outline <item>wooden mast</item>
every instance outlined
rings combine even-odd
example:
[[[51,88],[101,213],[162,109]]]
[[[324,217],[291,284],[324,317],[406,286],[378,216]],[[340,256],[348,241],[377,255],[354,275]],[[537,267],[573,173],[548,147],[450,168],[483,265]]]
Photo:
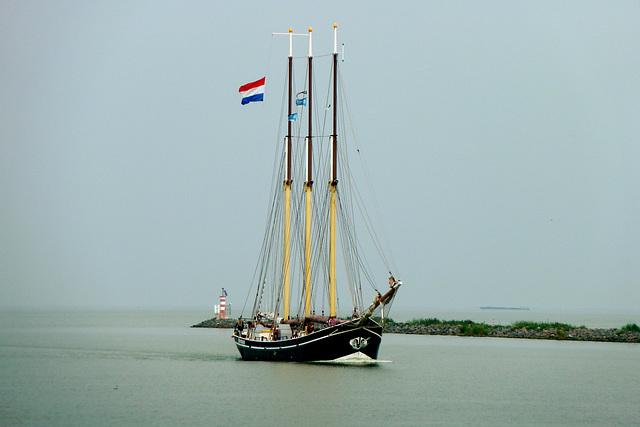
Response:
[[[336,205],[337,175],[337,55],[337,24],[334,24],[334,42],[333,65],[333,133],[331,136],[331,167],[330,196],[330,269],[329,275],[330,281],[330,316],[336,316]]]
[[[290,42],[290,50],[288,60],[288,114],[287,118],[288,124],[288,130],[286,140],[286,175],[284,183],[285,195],[285,199],[284,238],[284,303],[283,318],[287,321],[290,317],[290,230],[291,190],[291,152],[292,124],[289,117],[292,113],[292,43],[293,31],[291,27],[289,30]]]
[[[307,167],[307,179],[305,183],[305,199],[306,203],[305,220],[305,261],[304,265],[305,277],[304,281],[305,289],[305,316],[311,315],[311,239],[312,199],[311,201],[313,180],[312,179],[312,90],[312,29],[310,26],[309,31],[309,45],[308,68],[309,72],[308,81],[308,135],[306,139]]]

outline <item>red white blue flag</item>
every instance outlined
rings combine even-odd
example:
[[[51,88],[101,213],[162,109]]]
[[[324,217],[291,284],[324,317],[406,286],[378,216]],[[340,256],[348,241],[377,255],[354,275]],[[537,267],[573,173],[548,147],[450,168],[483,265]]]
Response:
[[[251,102],[263,101],[266,76],[256,81],[243,85],[239,89],[242,99],[242,106]]]

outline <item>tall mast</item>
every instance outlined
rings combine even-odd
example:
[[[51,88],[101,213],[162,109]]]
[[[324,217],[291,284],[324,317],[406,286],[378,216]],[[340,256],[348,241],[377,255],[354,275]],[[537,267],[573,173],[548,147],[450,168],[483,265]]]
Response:
[[[291,27],[289,30],[290,44],[290,50],[288,60],[288,130],[285,143],[286,159],[286,177],[284,182],[285,196],[284,241],[284,305],[283,316],[286,321],[290,316],[290,234],[291,186],[292,182],[291,177],[291,147],[292,123],[289,117],[292,113],[292,43],[293,31]]]
[[[330,262],[330,270],[329,274],[330,284],[330,316],[336,316],[336,205],[337,175],[337,55],[337,24],[334,24],[334,42],[333,65],[333,133],[331,137],[331,181],[329,182],[330,188],[330,246],[329,250]]]
[[[312,29],[310,26],[309,31],[309,45],[308,68],[309,72],[308,81],[308,135],[306,139],[307,167],[307,179],[305,183],[305,199],[306,203],[305,222],[305,265],[304,263],[305,277],[304,281],[305,287],[305,316],[311,315],[311,225],[312,199],[311,201],[313,180],[312,175],[312,103],[312,90],[313,86],[312,79]]]

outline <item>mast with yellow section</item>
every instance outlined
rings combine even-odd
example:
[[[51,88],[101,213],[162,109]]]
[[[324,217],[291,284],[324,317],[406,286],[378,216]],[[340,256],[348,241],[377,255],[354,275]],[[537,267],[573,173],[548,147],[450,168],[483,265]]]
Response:
[[[336,194],[338,181],[337,180],[337,55],[337,24],[334,24],[334,41],[333,64],[333,132],[331,136],[331,179],[329,183],[330,197],[330,249],[329,247],[330,267],[329,275],[330,289],[329,295],[330,301],[330,316],[336,317]]]
[[[309,31],[309,45],[308,68],[309,72],[308,83],[308,135],[306,139],[307,169],[307,179],[304,184],[305,194],[305,250],[304,273],[305,297],[305,316],[311,315],[311,231],[312,209],[312,187],[313,183],[312,174],[312,116],[313,112],[312,105],[312,86],[312,29],[310,26]]]
[[[290,319],[290,223],[291,201],[291,187],[292,183],[291,174],[291,152],[292,146],[291,142],[292,134],[292,125],[291,120],[288,120],[288,131],[285,142],[286,146],[286,177],[284,183],[285,194],[284,219],[284,262],[284,303],[283,316],[285,320]],[[288,116],[292,115],[292,60],[293,62],[292,47],[293,31],[291,27],[289,30],[290,42],[290,51],[288,59]]]

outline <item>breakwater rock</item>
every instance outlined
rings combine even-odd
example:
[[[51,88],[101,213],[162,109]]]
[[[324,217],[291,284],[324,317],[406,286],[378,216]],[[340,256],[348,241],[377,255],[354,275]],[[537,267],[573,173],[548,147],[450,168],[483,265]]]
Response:
[[[465,323],[457,324],[440,324],[426,325],[414,323],[394,323],[385,325],[384,329],[386,333],[433,335],[474,336],[509,338],[589,341],[612,342],[640,343],[640,332],[620,329],[592,329],[580,327],[527,327],[492,325],[481,324],[465,321]]]
[[[437,319],[420,319],[408,322],[400,323],[389,320],[384,327],[384,333],[431,335],[469,336],[508,338],[537,339],[612,342],[640,343],[640,328],[634,324],[627,325],[618,329],[593,329],[557,323],[516,322],[510,326],[498,325],[489,325],[468,320],[460,321],[441,321]],[[191,326],[195,328],[220,328],[233,329],[236,323],[237,319],[218,319],[212,318]]]
[[[223,328],[230,329],[234,328],[237,322],[237,319],[220,319],[212,318],[191,326],[191,327],[196,328]]]

